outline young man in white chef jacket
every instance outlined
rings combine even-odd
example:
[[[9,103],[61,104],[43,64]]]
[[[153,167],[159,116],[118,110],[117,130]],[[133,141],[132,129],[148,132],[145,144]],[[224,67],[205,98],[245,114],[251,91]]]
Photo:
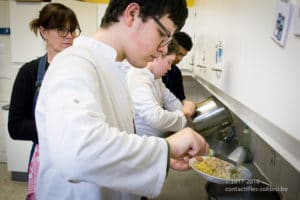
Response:
[[[93,37],[82,36],[76,39],[71,47],[56,56],[45,76],[40,92],[36,108],[36,119],[40,148],[40,167],[37,186],[37,198],[42,200],[55,199],[85,199],[92,200],[106,199],[110,200],[125,199],[140,199],[140,196],[153,197],[159,195],[167,174],[169,161],[172,158],[177,160],[170,162],[170,167],[177,170],[190,169],[186,157],[192,157],[208,151],[208,145],[200,135],[192,130],[187,128],[165,139],[154,137],[140,137],[134,133],[133,117],[131,104],[126,82],[126,76],[123,70],[121,61],[126,58],[133,66],[146,66],[147,62],[151,61],[167,51],[167,45],[173,33],[184,25],[187,14],[186,0],[111,0],[103,17],[100,28]]]

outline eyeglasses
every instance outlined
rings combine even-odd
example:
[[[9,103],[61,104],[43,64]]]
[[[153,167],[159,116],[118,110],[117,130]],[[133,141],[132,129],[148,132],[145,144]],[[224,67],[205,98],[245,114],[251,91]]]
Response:
[[[70,32],[73,37],[78,37],[80,35],[81,31],[79,28],[77,28],[74,30],[72,30],[72,31],[64,27],[58,27],[60,28],[56,28],[57,32],[60,37],[66,37]]]
[[[165,36],[168,38],[166,38],[160,43],[160,47],[167,46],[169,43],[170,45],[170,43],[172,39],[170,31],[168,31],[166,27],[159,21],[159,19],[153,16],[151,16],[152,18],[160,27],[165,33]]]

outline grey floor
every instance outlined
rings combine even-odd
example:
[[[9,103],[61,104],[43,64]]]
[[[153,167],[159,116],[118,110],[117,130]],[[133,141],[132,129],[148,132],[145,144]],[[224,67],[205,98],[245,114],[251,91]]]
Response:
[[[170,170],[165,182],[163,189],[161,193],[158,197],[152,200],[186,200],[184,199],[194,200],[207,199],[205,191],[205,181],[201,177],[191,170],[183,172],[179,172],[172,170]],[[27,182],[11,181],[11,176],[7,169],[7,163],[0,163],[0,200],[21,200],[25,199],[26,190],[27,186]]]
[[[191,170],[183,172],[173,171],[175,170],[170,170],[160,195],[156,198],[153,199],[156,200],[205,200],[208,198],[205,191],[205,187],[206,181],[198,175],[195,171]]]
[[[192,200],[198,200],[207,199],[205,188],[205,181],[197,174],[192,170],[187,171],[183,172],[179,172],[172,170],[170,170],[167,178],[164,185],[161,194],[157,197],[152,200],[183,200],[187,199]],[[11,177],[9,172],[8,172],[6,163],[0,163],[0,200],[21,200],[25,199],[27,184],[26,182],[11,181]],[[184,77],[185,89],[187,98],[194,101],[198,101],[204,98],[209,95],[203,91],[203,88],[199,88],[199,86],[192,78],[188,77]],[[199,96],[194,94],[201,94],[204,96]]]
[[[26,192],[27,184],[26,182],[12,181],[11,182],[11,177],[9,171],[8,173],[7,164],[5,163],[0,163],[0,200],[24,200]]]

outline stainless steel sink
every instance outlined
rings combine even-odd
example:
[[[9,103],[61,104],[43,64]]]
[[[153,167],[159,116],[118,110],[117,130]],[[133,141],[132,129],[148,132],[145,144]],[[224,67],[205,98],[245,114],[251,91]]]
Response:
[[[235,139],[233,139],[229,141],[220,140],[214,139],[210,139],[212,140],[207,140],[207,141],[210,146],[210,148],[214,150],[215,152],[216,153],[221,154],[226,156],[230,154],[239,144],[239,141]]]

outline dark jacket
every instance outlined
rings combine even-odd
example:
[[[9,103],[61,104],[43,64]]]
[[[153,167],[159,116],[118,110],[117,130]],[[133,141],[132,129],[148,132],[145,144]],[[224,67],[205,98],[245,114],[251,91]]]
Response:
[[[167,88],[181,101],[182,101],[186,98],[185,96],[183,84],[182,74],[180,70],[177,66],[173,64],[170,71],[164,76],[163,75],[162,79]]]
[[[18,140],[27,140],[32,141],[36,143],[38,142],[38,138],[37,133],[33,111],[33,101],[36,88],[36,84],[38,67],[40,58],[38,58],[27,63],[22,66],[19,71],[14,82],[11,98],[9,110],[8,123],[8,130],[11,138]],[[46,69],[47,69],[49,64],[47,62]]]

